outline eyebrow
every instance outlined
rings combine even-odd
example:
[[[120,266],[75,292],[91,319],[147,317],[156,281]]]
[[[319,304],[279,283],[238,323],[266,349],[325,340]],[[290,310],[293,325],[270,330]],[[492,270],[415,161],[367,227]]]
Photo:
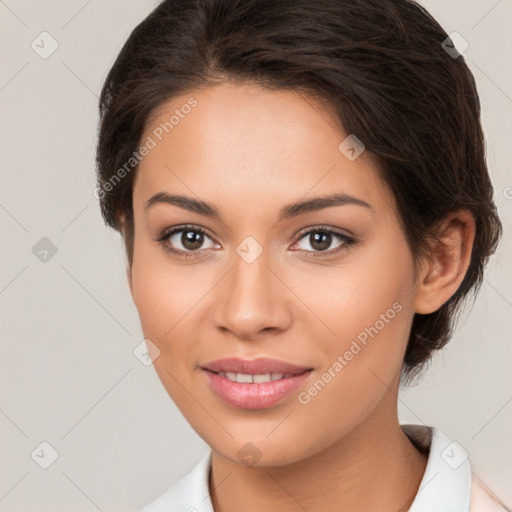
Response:
[[[288,204],[281,209],[278,217],[279,221],[297,216],[331,207],[346,205],[350,204],[360,206],[368,209],[373,210],[372,206],[368,203],[355,197],[346,194],[339,193],[315,198]],[[203,201],[180,195],[173,195],[163,192],[159,192],[151,197],[144,205],[145,210],[156,204],[161,204],[161,203],[174,205],[192,212],[201,214],[208,217],[222,219],[222,217],[217,209],[213,206]]]

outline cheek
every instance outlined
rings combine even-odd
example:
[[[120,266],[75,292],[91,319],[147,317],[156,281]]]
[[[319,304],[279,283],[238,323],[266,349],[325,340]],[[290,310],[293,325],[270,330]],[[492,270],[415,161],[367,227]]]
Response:
[[[333,335],[334,345],[337,350],[361,333],[364,339],[365,329],[377,324],[378,329],[384,338],[391,337],[398,342],[406,336],[412,310],[414,277],[413,259],[406,242],[400,234],[391,232],[387,236],[377,237],[365,245],[357,248],[336,266],[318,266],[295,275],[290,273],[288,282],[293,282],[298,295],[305,297],[324,325],[321,329],[327,334],[326,326]],[[401,338],[395,337],[402,332]]]
[[[365,259],[360,262],[361,268],[354,266],[329,283],[328,292],[315,302],[324,320],[336,334],[311,338],[318,340],[318,348],[322,350],[324,363],[311,387],[304,389],[299,401],[296,417],[301,419],[305,428],[312,430],[321,425],[326,433],[323,440],[311,440],[312,444],[308,449],[314,452],[330,439],[332,441],[344,435],[371,413],[387,395],[387,400],[394,397],[387,391],[394,388],[400,373],[411,324],[413,312],[410,290],[412,275],[407,252],[400,261],[381,257],[374,260],[375,267],[368,266],[369,260]]]
[[[323,343],[319,344],[325,356],[326,370],[338,361],[336,374],[344,377],[335,380],[332,390],[339,387],[341,392],[330,397],[335,400],[349,400],[345,391],[352,390],[350,396],[357,396],[357,402],[362,403],[381,387],[390,385],[400,371],[414,314],[413,302],[414,298],[413,290],[414,274],[413,259],[406,242],[399,234],[378,240],[357,253],[357,257],[349,259],[335,271],[326,270],[326,278],[321,280],[323,294],[312,280],[303,280],[303,286],[315,290],[310,299],[325,325],[329,327],[333,335],[323,337]]]
[[[191,325],[195,311],[194,306],[205,292],[190,284],[197,282],[191,273],[184,271],[184,267],[170,265],[166,260],[165,255],[158,255],[156,250],[146,252],[139,247],[134,253],[132,276],[133,299],[137,309],[144,338],[151,340],[158,348],[159,352],[153,362],[153,366],[165,388],[178,407],[187,409],[188,394],[183,390],[183,385],[190,389],[190,370],[195,362],[194,352],[191,348],[190,332],[193,332]]]
[[[136,240],[134,246],[134,255],[132,269],[132,287],[133,299],[139,315],[142,329],[145,337],[154,341],[160,349],[164,350],[163,342],[173,334],[173,329],[189,308],[190,297],[194,295],[193,287],[184,285],[185,276],[183,272],[180,273],[180,267],[169,265],[161,248],[149,247],[149,244],[140,243]]]

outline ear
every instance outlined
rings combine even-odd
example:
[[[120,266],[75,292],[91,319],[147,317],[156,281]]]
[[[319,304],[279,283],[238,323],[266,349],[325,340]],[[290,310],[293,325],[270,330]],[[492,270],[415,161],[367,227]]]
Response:
[[[439,241],[433,243],[430,256],[422,265],[418,282],[414,304],[415,313],[428,314],[437,310],[456,292],[462,281],[470,264],[471,256],[475,233],[475,223],[472,214],[466,210],[461,210],[447,216],[441,223],[436,231],[437,236]]]

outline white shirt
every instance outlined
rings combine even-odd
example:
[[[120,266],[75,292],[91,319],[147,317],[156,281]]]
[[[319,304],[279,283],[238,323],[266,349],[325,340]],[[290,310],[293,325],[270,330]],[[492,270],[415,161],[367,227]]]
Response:
[[[419,450],[428,454],[427,466],[415,498],[408,512],[512,512],[496,499],[483,486],[477,476],[472,473],[467,453],[461,445],[452,441],[436,428],[417,425],[401,425],[402,430]],[[191,471],[179,480],[167,491],[143,508],[141,512],[214,512],[209,492],[209,474],[211,466],[211,453],[207,453]]]

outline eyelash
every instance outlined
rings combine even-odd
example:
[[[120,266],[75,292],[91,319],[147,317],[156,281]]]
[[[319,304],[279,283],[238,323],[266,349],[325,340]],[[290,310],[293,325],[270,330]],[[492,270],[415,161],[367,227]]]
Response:
[[[332,256],[356,244],[356,240],[335,229],[320,225],[312,228],[308,228],[300,232],[295,238],[294,245],[308,235],[319,232],[325,234],[333,235],[341,240],[343,243],[334,250],[326,251],[311,251],[299,250],[298,252],[308,253],[307,257],[314,258]],[[200,233],[205,235],[212,239],[206,230],[198,226],[192,225],[184,225],[164,230],[161,235],[157,237],[155,241],[162,245],[163,249],[167,252],[179,257],[184,258],[194,257],[201,253],[201,250],[195,251],[186,251],[174,249],[168,245],[168,239],[174,234],[188,230],[196,233]]]

